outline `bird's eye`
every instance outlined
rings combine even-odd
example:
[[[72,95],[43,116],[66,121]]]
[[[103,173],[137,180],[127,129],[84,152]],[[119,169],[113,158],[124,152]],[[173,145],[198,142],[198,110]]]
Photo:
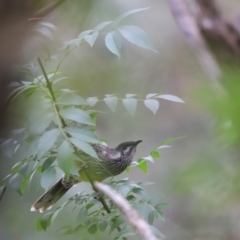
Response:
[[[124,155],[128,154],[128,153],[130,149],[130,147],[128,147],[124,149],[123,152]]]

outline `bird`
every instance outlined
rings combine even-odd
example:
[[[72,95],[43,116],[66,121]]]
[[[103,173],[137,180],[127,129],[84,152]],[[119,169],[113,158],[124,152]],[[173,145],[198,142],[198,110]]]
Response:
[[[120,174],[132,163],[134,155],[136,151],[137,145],[143,141],[139,140],[137,141],[127,141],[120,144],[116,147],[112,148],[106,145],[100,143],[94,144],[92,146],[96,153],[98,158],[92,157],[80,151],[81,153],[80,157],[83,159],[83,163],[79,167],[79,175],[72,175],[68,176],[64,175],[36,200],[32,206],[30,211],[38,211],[41,213],[45,211],[50,209],[72,186],[83,181],[89,182],[89,179],[84,168],[86,167],[87,172],[90,176],[92,181],[102,181],[109,177],[112,177]]]

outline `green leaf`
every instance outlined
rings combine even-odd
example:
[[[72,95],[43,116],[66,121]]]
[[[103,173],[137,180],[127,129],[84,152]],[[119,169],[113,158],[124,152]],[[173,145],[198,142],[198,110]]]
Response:
[[[51,156],[47,158],[44,162],[42,166],[42,172],[43,172],[51,166],[56,159],[56,156]]]
[[[59,148],[57,158],[58,163],[59,167],[63,170],[66,175],[69,176],[71,172],[71,171],[74,167],[74,162],[75,156],[73,154],[73,150],[70,146],[68,142],[65,140],[61,145]]]
[[[158,98],[159,98],[175,102],[184,103],[185,103],[182,99],[176,96],[167,94],[165,95],[159,95],[155,97]]]
[[[83,38],[92,32],[94,30],[87,30],[82,32],[78,35],[78,39],[82,39]]]
[[[98,158],[96,153],[94,149],[87,143],[78,139],[74,138],[70,138],[70,141],[78,148],[82,151],[91,156],[95,158]]]
[[[155,52],[157,52],[154,48],[152,44],[144,30],[138,27],[134,26],[123,26],[119,28],[118,29],[118,30],[122,35],[125,39],[134,44],[140,47],[151,50]]]
[[[46,132],[40,137],[37,148],[37,153],[38,155],[42,155],[48,151],[54,144],[57,139],[57,138],[59,135],[60,134],[59,129],[53,129],[51,130]]]
[[[121,21],[130,15],[135,13],[149,9],[150,7],[146,8],[142,8],[131,10],[126,12],[121,15],[114,21],[113,26],[115,26]]]
[[[92,225],[88,227],[88,232],[91,234],[96,234],[97,232],[97,225],[96,224],[92,224]]]
[[[15,174],[11,177],[9,181],[9,185],[21,195],[21,187],[22,177],[17,173]]]
[[[42,113],[42,115],[40,116],[36,116],[36,118],[34,119],[30,119],[30,129],[31,134],[42,134],[46,129],[53,120],[57,117],[55,117],[54,113]]]
[[[51,83],[54,85],[55,84],[58,82],[63,81],[61,80],[69,79],[69,77],[63,77],[59,78],[53,81],[55,82]]]
[[[15,164],[14,165],[11,169],[10,171],[11,173],[15,173],[19,171],[20,167],[22,166],[22,162],[18,162]]]
[[[138,94],[126,94],[126,98],[131,98],[136,96]]]
[[[156,228],[154,226],[150,226],[151,229],[154,234],[162,237],[163,238],[165,238],[165,236]]]
[[[104,232],[106,229],[108,225],[108,222],[106,221],[102,221],[98,223],[98,229],[102,232]]]
[[[129,113],[133,116],[135,112],[137,105],[137,100],[132,98],[127,98],[122,100],[124,106]]]
[[[66,127],[65,130],[73,137],[79,140],[91,143],[100,143],[100,142],[94,133],[90,130],[85,128],[77,127]]]
[[[99,33],[100,32],[96,31],[94,32],[92,33],[94,34],[86,35],[84,38],[84,40],[92,47],[94,44],[99,34]]]
[[[138,187],[134,187],[132,190],[133,193],[140,195],[145,195],[146,193],[144,189]]]
[[[84,225],[85,225],[86,219],[87,221],[88,214],[88,210],[84,207],[82,208],[81,208],[78,214],[77,219],[78,223]]]
[[[157,218],[161,220],[165,221],[164,215],[162,211],[161,210],[158,210],[156,211],[155,212],[156,219]]]
[[[40,222],[41,226],[44,231],[51,225],[51,218],[53,214],[53,212],[50,212],[46,213],[41,217]]]
[[[149,109],[150,109],[155,115],[159,107],[159,102],[157,100],[153,99],[146,99],[148,100],[144,100],[144,102],[145,106]]]
[[[153,207],[157,210],[161,210],[161,209],[166,207],[167,206],[169,205],[165,203],[161,203],[156,205]]]
[[[95,27],[93,30],[93,32],[99,31],[103,29],[105,27],[113,22],[114,21],[106,21],[108,22],[103,22],[99,24],[96,26]]]
[[[50,185],[51,187],[54,182],[55,182],[56,178],[56,171],[54,167],[50,167],[48,168],[42,173],[40,183],[42,187],[46,190],[49,189]]]
[[[115,112],[117,106],[118,100],[118,98],[114,96],[110,97],[108,97],[104,98],[104,101],[109,108],[114,112]]]
[[[0,202],[6,190],[6,186],[4,185],[5,186],[1,186],[0,189]]]
[[[148,168],[147,161],[143,159],[139,159],[138,162],[140,163],[136,166],[143,171],[143,172],[148,173]]]
[[[27,173],[29,162],[24,162],[26,163],[23,163],[19,169],[19,173],[24,177],[28,176],[27,175]]]
[[[36,222],[36,229],[38,233],[40,231],[44,229],[42,227],[41,224],[41,217],[39,217]]]
[[[23,129],[17,129],[12,131],[12,139],[16,140],[18,143],[21,143],[24,139],[26,135],[26,128],[21,128]]]
[[[111,233],[118,227],[123,223],[126,221],[123,217],[121,217],[117,218],[116,220],[114,220],[110,230],[110,234]]]
[[[149,99],[156,96],[158,94],[152,93],[146,95],[146,99]]]
[[[20,188],[21,194],[22,195],[23,195],[28,184],[33,174],[34,174],[35,170],[31,172],[30,172],[26,178],[22,181],[21,186],[21,190]]]
[[[151,226],[152,225],[154,221],[154,215],[155,217],[154,212],[155,211],[150,211],[148,215],[148,222]]]
[[[88,104],[85,99],[84,99],[77,94],[76,93],[62,92],[58,98],[57,99],[57,103],[61,105],[61,104],[64,105],[86,105]]]
[[[113,32],[108,33],[105,38],[105,44],[109,51],[110,51],[114,54],[118,56],[120,59],[121,53],[120,54],[121,48],[121,39],[119,33],[117,31],[113,31]]]
[[[5,141],[0,145],[0,148],[3,153],[10,158],[13,156],[15,148],[16,148],[18,144],[17,143],[12,140],[14,139],[9,139]]]
[[[160,152],[154,151],[153,150],[150,154],[151,157],[154,158],[161,158],[161,157],[159,153]]]
[[[184,138],[182,137],[172,137],[174,138],[170,138],[163,141],[158,145],[157,146],[155,149],[158,149],[162,146],[168,143],[170,143],[179,139]]]
[[[125,226],[122,230],[118,235],[118,239],[121,239],[125,237],[130,236],[136,235],[137,234],[133,231],[132,227],[128,226],[126,228]]]
[[[141,159],[149,161],[153,163],[154,163],[154,161],[152,157],[153,156],[149,156],[145,157],[141,158]]]
[[[96,97],[90,97],[89,99],[88,97],[86,101],[88,102],[89,106],[93,106],[98,102],[98,98]]]
[[[94,125],[88,113],[87,112],[77,108],[67,108],[59,111],[60,115],[65,118],[71,120],[81,123],[90,125]]]

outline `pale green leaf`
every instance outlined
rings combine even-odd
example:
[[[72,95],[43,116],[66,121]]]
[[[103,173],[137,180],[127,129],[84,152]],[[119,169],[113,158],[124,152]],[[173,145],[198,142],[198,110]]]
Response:
[[[6,186],[4,185],[5,186],[1,186],[0,189],[0,202],[6,190]]]
[[[104,232],[106,229],[108,225],[108,222],[106,221],[102,221],[98,223],[98,229],[102,232]]]
[[[59,129],[53,129],[46,132],[40,137],[37,148],[37,153],[38,155],[42,155],[48,151],[54,144],[57,139],[57,138],[59,135],[60,134]]]
[[[82,151],[91,156],[95,158],[98,158],[96,153],[94,149],[93,150],[92,146],[85,142],[75,138],[70,138],[70,141],[78,148]]]
[[[9,185],[21,195],[21,187],[22,177],[17,173],[15,174],[11,177],[9,181]]]
[[[67,119],[75,121],[81,123],[90,125],[94,125],[94,124],[91,119],[88,113],[85,111],[81,109],[75,108],[65,108],[67,109],[63,109],[59,112],[61,116]]]
[[[121,48],[121,39],[119,33],[117,31],[113,31],[113,32],[108,33],[105,38],[105,44],[106,46],[109,50],[110,51],[114,54],[118,56],[120,59],[121,52],[120,54]]]
[[[54,167],[50,167],[48,168],[42,173],[40,183],[42,187],[46,190],[49,189],[50,186],[52,186],[56,179],[56,171]]]
[[[126,98],[131,98],[137,95],[138,94],[126,94]]]
[[[57,158],[58,163],[59,167],[63,170],[66,175],[69,176],[71,172],[74,167],[74,161],[75,157],[73,153],[73,149],[70,147],[69,143],[65,140],[60,146],[58,151]]]
[[[143,8],[135,9],[128,11],[119,16],[114,22],[113,25],[115,26],[121,21],[130,15],[135,13],[149,9],[151,7],[146,7],[148,8]]]
[[[89,106],[93,106],[98,102],[98,98],[96,97],[90,97],[89,99],[88,97],[86,101],[88,102]]]
[[[96,234],[97,232],[97,225],[96,224],[92,224],[92,225],[88,227],[88,232],[91,234]]]
[[[153,210],[149,212],[148,217],[148,222],[151,226],[152,225],[154,221],[154,215],[155,217],[154,212]]]
[[[1,151],[7,156],[10,158],[13,156],[14,152],[14,151],[16,148],[18,144],[18,143],[13,140],[13,139],[9,139],[5,141],[0,145],[0,147]]]
[[[109,108],[114,112],[115,112],[118,102],[118,98],[114,96],[110,97],[108,97],[104,98],[104,101]]]
[[[145,106],[149,109],[150,109],[155,115],[159,107],[159,102],[157,100],[153,99],[146,99],[148,100],[144,100],[144,102]]]
[[[57,99],[57,103],[61,105],[61,104],[64,105],[86,105],[88,104],[85,99],[79,96],[79,95],[75,93],[63,92],[65,93],[61,93],[59,97]]]
[[[167,94],[165,95],[159,95],[155,97],[158,98],[159,98],[171,101],[182,103],[184,103],[184,101],[180,98],[176,96]]]
[[[127,98],[122,100],[124,106],[131,115],[133,116],[135,112],[137,105],[137,100],[132,98]]]
[[[87,30],[82,32],[78,35],[78,39],[82,39],[83,38],[92,32],[94,30]]]
[[[56,156],[51,156],[47,158],[44,162],[42,166],[42,172],[43,172],[50,167],[55,160],[56,160]]]
[[[98,31],[94,31],[96,32],[92,32],[94,33],[89,35],[84,36],[84,40],[92,47],[94,44],[99,34],[99,32]]]
[[[80,224],[84,225],[87,219],[88,215],[88,210],[84,207],[82,208],[81,208],[78,214],[77,218],[78,224]]]
[[[146,95],[146,99],[149,99],[156,96],[158,94],[152,93]]]
[[[73,137],[79,140],[91,143],[100,143],[100,142],[94,133],[90,130],[86,128],[76,127],[66,127],[65,130]]]
[[[102,30],[103,28],[112,23],[112,21],[106,21],[108,22],[103,22],[99,24],[96,26],[95,27],[93,30],[93,32]]]
[[[153,46],[147,35],[144,30],[141,29],[141,28],[134,26],[130,26],[131,25],[127,26],[123,26],[119,28],[118,29],[118,30],[122,35],[125,39],[134,44],[140,47],[151,50],[155,52],[157,52],[156,51]]]

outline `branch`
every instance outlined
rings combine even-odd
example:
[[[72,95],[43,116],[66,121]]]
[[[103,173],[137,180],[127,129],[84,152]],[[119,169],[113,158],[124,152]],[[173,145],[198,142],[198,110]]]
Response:
[[[186,39],[193,49],[202,66],[203,69],[210,78],[214,80],[218,80],[220,78],[221,72],[221,71],[214,57],[206,45],[206,44],[203,38],[189,7],[185,0],[168,0],[173,15],[180,28],[184,34]]]
[[[127,202],[125,198],[121,195],[113,190],[108,186],[102,183],[96,182],[95,183],[95,187],[100,191],[109,197],[113,202],[119,209],[126,218],[130,224],[139,234],[143,239],[148,240],[158,240],[152,232],[149,226],[140,216],[136,210],[132,209],[131,205]]]
[[[59,113],[60,109],[58,104],[57,104],[55,95],[52,87],[52,83],[49,80],[46,72],[40,58],[38,57],[37,59],[39,63],[41,69],[46,80],[47,85],[47,89],[48,88],[53,101],[54,107],[57,115],[61,122],[60,130],[62,127],[66,127],[67,125],[65,121],[61,116]],[[98,192],[97,188],[96,188],[92,179],[90,175],[86,169],[86,166],[83,166],[83,169],[88,179],[91,184],[94,191]],[[107,212],[107,213],[111,213],[111,211],[104,198],[103,199],[103,195],[101,195],[98,200],[100,201]],[[78,150],[75,146],[70,143],[73,148],[75,153],[79,152],[78,151]],[[67,138],[70,137],[71,136],[67,133],[66,132],[66,137],[64,132],[64,136]],[[118,226],[117,229],[120,233],[121,229],[120,226],[119,228]],[[126,240],[128,239],[124,237],[123,239]],[[67,140],[69,139],[65,139]]]

